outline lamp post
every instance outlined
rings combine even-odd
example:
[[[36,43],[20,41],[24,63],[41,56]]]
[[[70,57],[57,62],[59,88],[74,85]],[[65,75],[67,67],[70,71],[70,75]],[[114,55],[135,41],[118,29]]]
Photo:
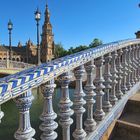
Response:
[[[12,60],[12,52],[11,39],[11,32],[13,28],[13,24],[10,19],[8,23],[9,37],[9,60]]]
[[[35,13],[35,19],[37,23],[36,26],[37,24],[37,64],[40,65],[41,64],[40,57],[40,40],[39,33],[40,35],[39,30],[39,22],[41,18],[41,13],[37,7],[37,9]]]

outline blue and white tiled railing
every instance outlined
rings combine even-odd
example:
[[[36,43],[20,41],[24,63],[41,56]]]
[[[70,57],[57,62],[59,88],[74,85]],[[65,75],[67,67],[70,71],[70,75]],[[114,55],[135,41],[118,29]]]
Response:
[[[72,123],[76,123],[76,127],[73,133],[73,138],[77,140],[90,139],[99,139],[100,137],[106,130],[104,125],[98,125],[106,119],[106,114],[111,116],[113,109],[116,115],[119,107],[120,109],[120,101],[123,103],[122,101],[127,94],[131,95],[130,91],[138,82],[140,78],[140,40],[136,39],[126,39],[128,40],[123,40],[98,46],[98,47],[85,50],[78,53],[66,56],[38,66],[27,69],[13,75],[8,76],[0,79],[0,105],[14,98],[15,103],[16,103],[20,113],[20,128],[16,131],[15,136],[16,140],[25,139],[31,139],[35,134],[35,130],[31,126],[30,121],[29,112],[33,98],[32,89],[41,86],[41,90],[44,97],[44,107],[42,115],[40,117],[42,123],[39,128],[42,131],[41,140],[52,139],[50,140],[57,139],[58,134],[54,131],[58,128],[58,123],[54,121],[57,115],[53,110],[52,95],[56,86],[54,82],[54,78],[58,78],[61,86],[61,90],[62,94],[59,104],[59,113],[60,119],[59,123],[62,128],[63,132],[63,140],[70,140],[70,127]],[[69,99],[69,95],[70,71],[74,72],[76,82],[73,102]],[[85,70],[87,74],[87,79],[86,84],[83,88],[82,80]],[[82,121],[82,117],[85,112],[84,106],[86,103],[87,109],[86,113],[87,115],[87,119]],[[96,71],[96,75],[94,80],[93,78],[93,72],[94,68]],[[107,127],[112,121],[112,117],[105,122],[108,122]],[[76,116],[76,120],[72,120],[71,117],[74,113]],[[2,114],[0,118],[4,117],[2,111],[1,112]],[[95,103],[96,108],[92,109]],[[74,109],[71,109],[72,104]],[[83,122],[85,127],[83,129]],[[93,98],[96,97],[96,100]],[[113,108],[116,107],[116,110]],[[117,116],[113,116],[114,118]]]

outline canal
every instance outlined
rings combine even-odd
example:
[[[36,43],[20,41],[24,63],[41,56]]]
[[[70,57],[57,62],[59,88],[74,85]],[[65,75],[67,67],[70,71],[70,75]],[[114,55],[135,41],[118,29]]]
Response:
[[[15,132],[18,128],[18,121],[19,121],[18,117],[18,113],[19,113],[13,100],[12,100],[2,105],[2,110],[5,114],[0,125],[0,140],[15,140],[14,138],[14,134]],[[39,124],[40,126],[41,122],[39,119],[40,114],[42,113],[43,105],[43,97],[41,93],[39,93],[38,95],[37,90],[33,90],[34,99],[33,102],[30,112],[31,119],[31,123],[32,127],[36,130],[36,134],[34,138],[37,140],[41,140],[40,139],[39,137],[41,133],[39,129]],[[55,112],[58,113],[58,104],[60,100],[60,96],[61,90],[60,88],[57,88],[54,93],[53,98],[53,103]],[[74,91],[73,89],[70,89],[70,95],[71,97]],[[61,128],[58,128],[57,130],[58,134],[61,134]],[[59,135],[58,139],[61,140],[61,135]],[[58,117],[57,121],[57,123],[59,119]],[[74,127],[73,125],[72,127]]]

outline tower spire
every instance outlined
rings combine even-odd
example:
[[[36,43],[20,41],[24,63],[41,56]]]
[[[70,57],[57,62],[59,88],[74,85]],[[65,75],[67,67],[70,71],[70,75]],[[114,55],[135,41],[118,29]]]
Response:
[[[45,17],[45,22],[50,22],[50,13],[48,8],[48,4],[46,4]]]

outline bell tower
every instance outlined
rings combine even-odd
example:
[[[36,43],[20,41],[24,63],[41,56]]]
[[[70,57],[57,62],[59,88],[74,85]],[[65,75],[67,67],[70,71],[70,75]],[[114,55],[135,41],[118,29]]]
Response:
[[[44,63],[50,61],[54,58],[54,50],[55,49],[54,45],[55,47],[54,42],[54,36],[52,32],[52,26],[50,22],[50,13],[48,7],[48,5],[46,5],[45,15],[45,19],[44,24],[42,28],[42,34],[41,49],[41,61]]]

